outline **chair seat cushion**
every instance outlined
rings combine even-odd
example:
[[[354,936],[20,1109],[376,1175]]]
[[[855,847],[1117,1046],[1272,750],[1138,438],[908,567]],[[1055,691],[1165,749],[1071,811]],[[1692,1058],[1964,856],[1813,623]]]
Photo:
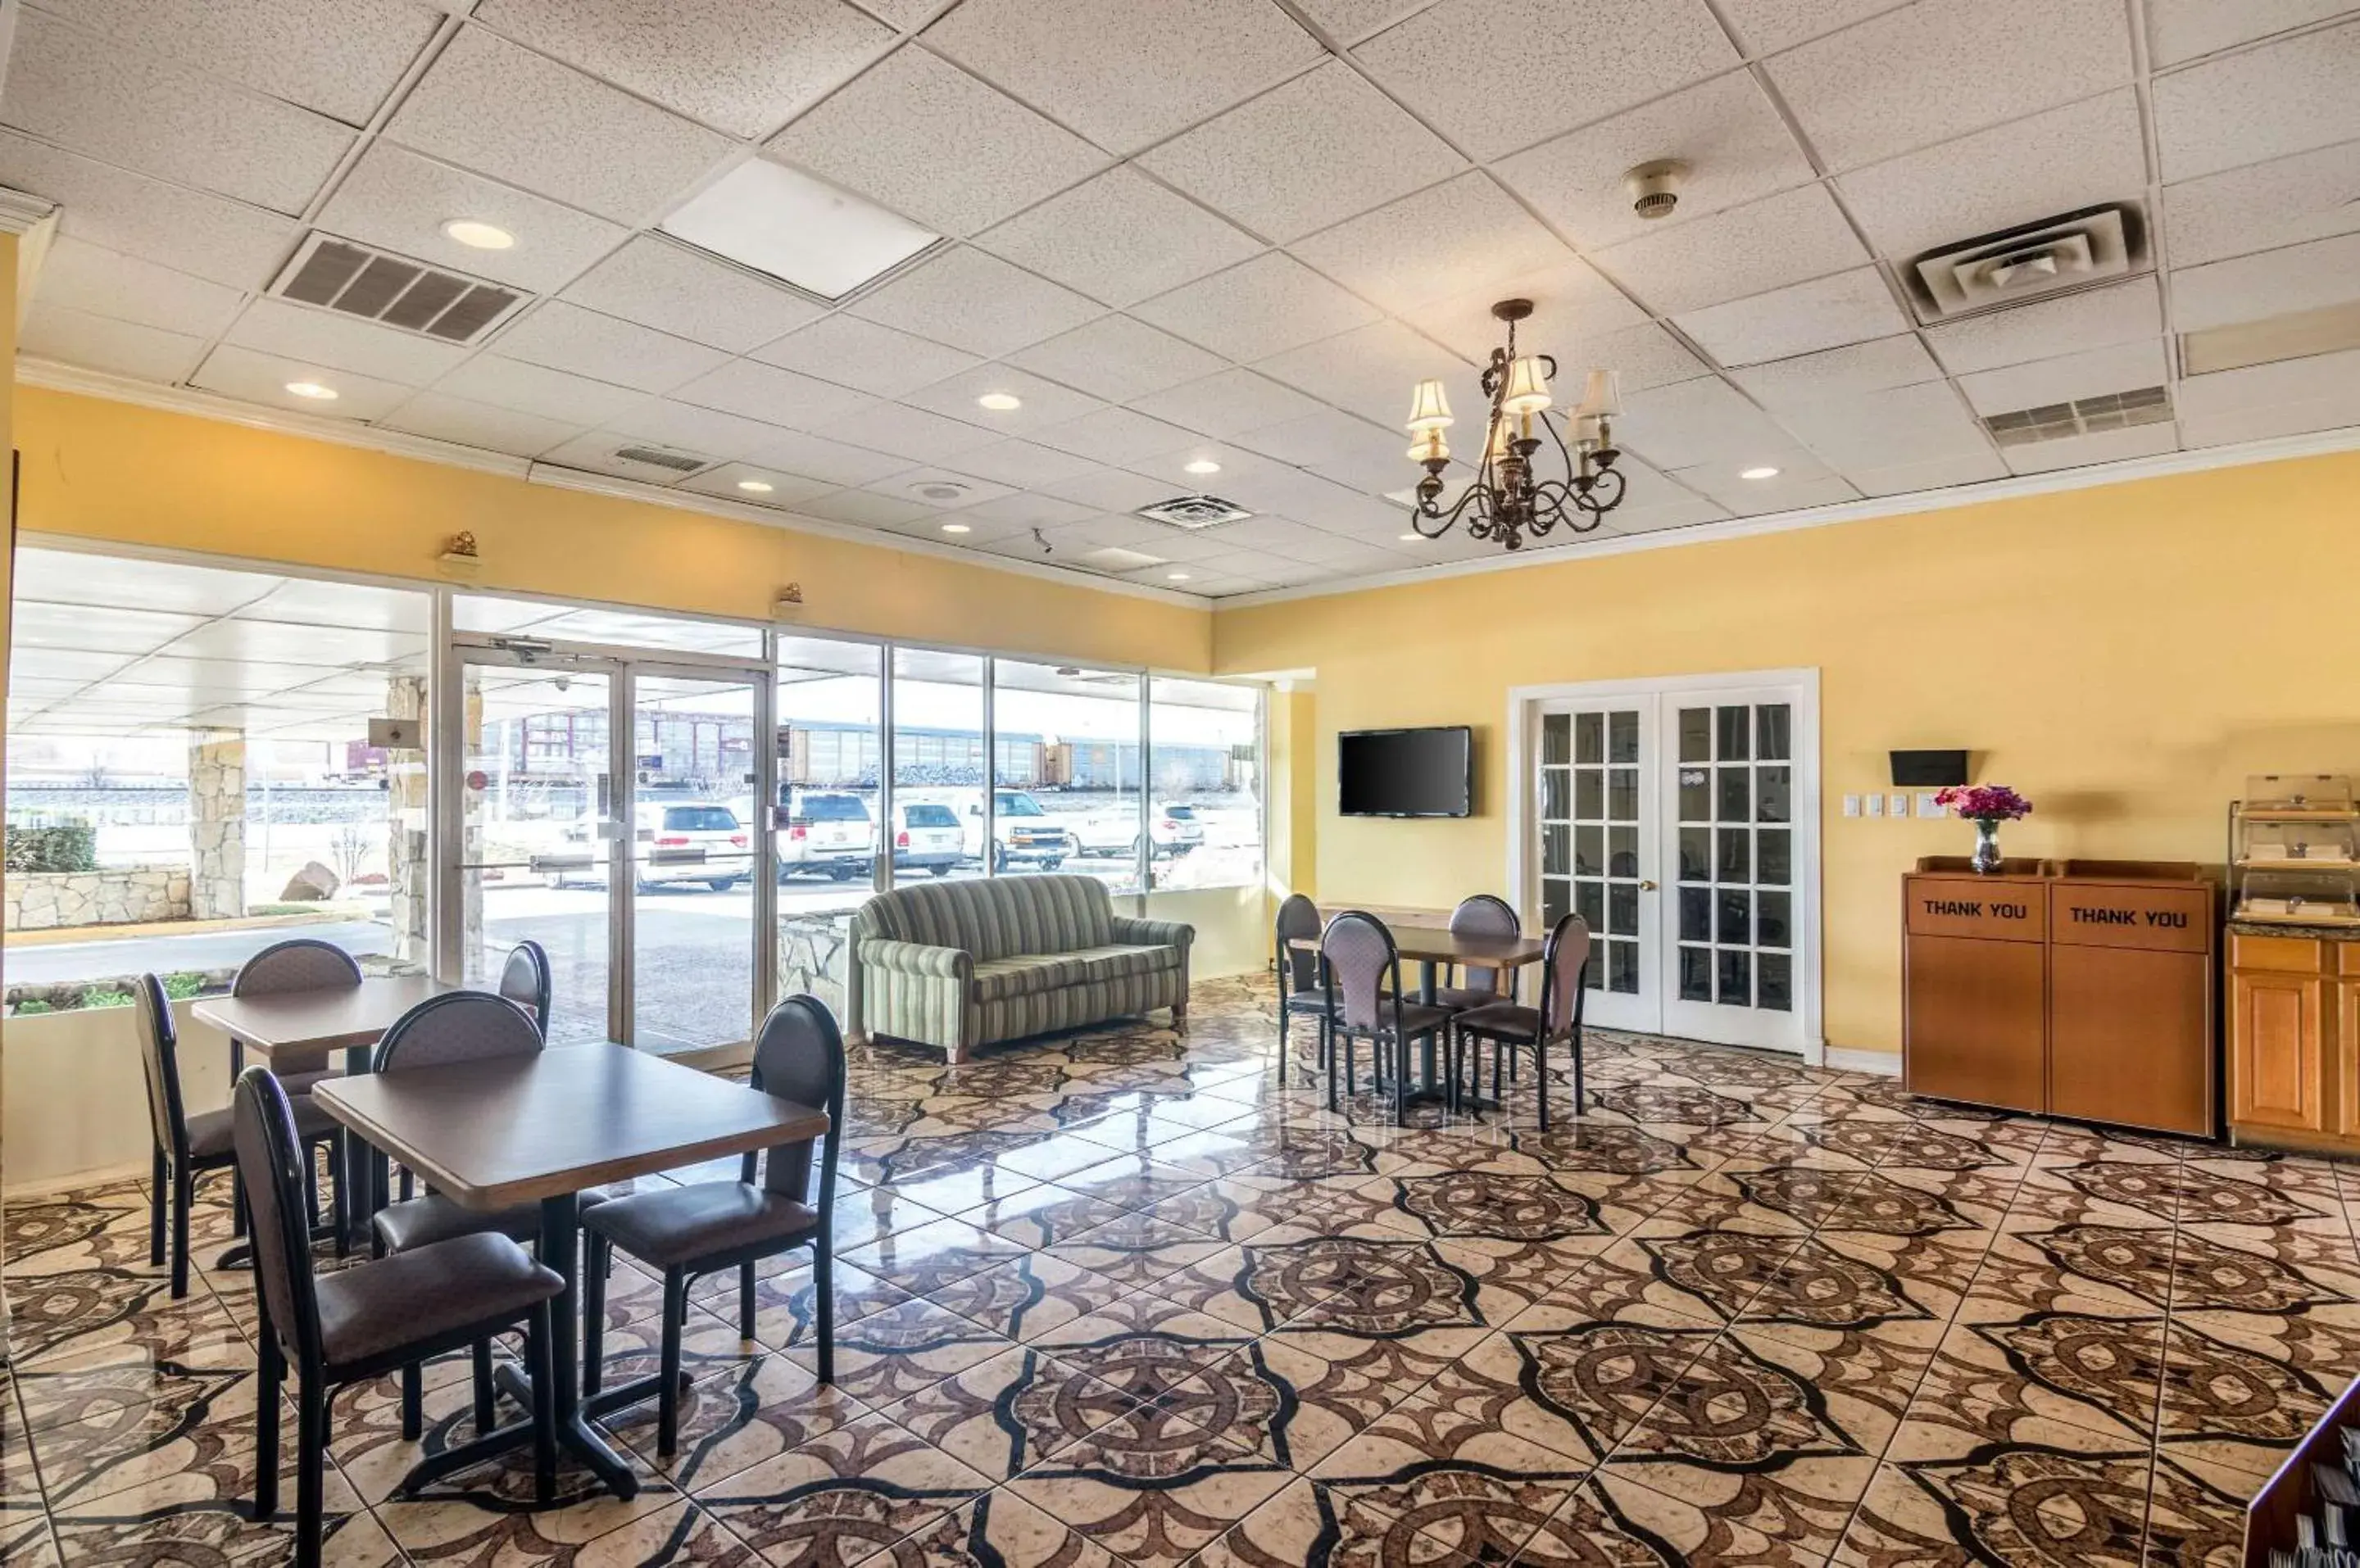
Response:
[[[1457,1011],[1470,1010],[1500,1003],[1510,999],[1500,990],[1485,987],[1442,987],[1437,989],[1436,996],[1437,1004]]]
[[[321,1082],[343,1075],[338,1070],[323,1068],[316,1071],[287,1075],[280,1078],[281,1086],[290,1098],[299,1099],[308,1096],[313,1087]]]
[[[375,1230],[388,1254],[399,1254],[458,1237],[482,1233],[502,1235],[527,1246],[538,1241],[541,1226],[540,1204],[526,1203],[490,1212],[470,1209],[440,1193],[431,1192],[388,1205],[372,1217]],[[594,1190],[580,1193],[579,1202],[583,1213],[609,1200],[604,1192]]]
[[[1179,967],[1180,951],[1174,947],[1115,944],[1056,953],[1020,955],[978,963],[974,968],[973,1000],[985,1003]]]
[[[188,1116],[185,1119],[191,1159],[200,1161],[226,1159],[233,1151],[233,1113],[227,1108]],[[308,1096],[290,1101],[298,1134],[307,1141],[340,1131],[339,1124]]]
[[[564,1281],[556,1272],[540,1265],[506,1236],[482,1233],[447,1240],[346,1269],[318,1275],[315,1283],[322,1353],[331,1370],[378,1363],[409,1346],[430,1343],[479,1324],[506,1324],[561,1293]]]
[[[787,1243],[816,1230],[820,1217],[811,1207],[764,1189],[737,1181],[713,1181],[636,1193],[609,1201],[584,1216],[584,1224],[626,1253],[661,1268],[686,1266],[770,1242]]]
[[[1414,1036],[1437,1029],[1449,1022],[1453,1016],[1449,1008],[1404,1001],[1399,1010],[1401,1027],[1405,1035]],[[1380,1004],[1377,1015],[1378,1028],[1390,1031],[1394,1018],[1393,1009],[1388,1001]],[[1340,1002],[1336,1015],[1340,1024],[1344,1016]]]
[[[1537,1008],[1503,1001],[1494,1002],[1459,1013],[1455,1021],[1462,1033],[1480,1032],[1520,1040],[1536,1038],[1540,1031],[1541,1018]]]

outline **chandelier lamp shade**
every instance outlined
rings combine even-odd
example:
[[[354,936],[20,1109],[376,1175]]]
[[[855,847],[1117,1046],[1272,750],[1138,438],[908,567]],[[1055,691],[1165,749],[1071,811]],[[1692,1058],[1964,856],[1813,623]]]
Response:
[[[1413,525],[1424,538],[1438,539],[1463,519],[1470,538],[1498,541],[1512,551],[1561,526],[1574,535],[1594,531],[1624,497],[1624,475],[1617,470],[1612,424],[1622,413],[1616,372],[1603,368],[1588,371],[1579,405],[1552,414],[1557,362],[1547,354],[1519,354],[1515,326],[1534,311],[1530,299],[1507,299],[1494,304],[1491,314],[1506,325],[1507,343],[1495,349],[1480,379],[1489,415],[1477,477],[1447,510],[1439,505],[1451,456],[1445,432],[1454,422],[1443,382],[1430,379],[1416,384],[1406,425],[1413,441],[1406,455],[1426,471],[1415,488]]]

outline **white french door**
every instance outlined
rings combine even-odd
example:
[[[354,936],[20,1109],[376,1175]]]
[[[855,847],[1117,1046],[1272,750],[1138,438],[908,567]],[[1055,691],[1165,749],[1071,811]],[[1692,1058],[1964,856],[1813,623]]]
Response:
[[[1510,728],[1523,755],[1513,878],[1523,914],[1546,929],[1568,911],[1580,913],[1594,933],[1586,1018],[1603,1027],[1815,1054],[1819,1051],[1816,674],[1803,672],[1558,688],[1516,693]]]

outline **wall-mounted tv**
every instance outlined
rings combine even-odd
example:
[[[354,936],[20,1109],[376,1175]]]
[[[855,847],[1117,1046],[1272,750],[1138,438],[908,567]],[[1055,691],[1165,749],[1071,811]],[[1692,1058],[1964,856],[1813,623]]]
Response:
[[[1338,736],[1339,811],[1343,815],[1379,817],[1467,817],[1472,814],[1472,741],[1469,726],[1342,732]]]

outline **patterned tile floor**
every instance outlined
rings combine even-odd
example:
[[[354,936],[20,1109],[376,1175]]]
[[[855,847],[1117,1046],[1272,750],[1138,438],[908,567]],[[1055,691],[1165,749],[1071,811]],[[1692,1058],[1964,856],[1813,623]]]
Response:
[[[1889,1082],[1654,1040],[1595,1037],[1590,1115],[1540,1135],[1529,1111],[1394,1129],[1372,1102],[1331,1116],[1309,1081],[1276,1082],[1268,996],[1218,982],[1200,986],[1191,1033],[1137,1024],[1003,1051],[957,1071],[910,1051],[859,1056],[839,1215],[839,1384],[814,1385],[807,1269],[764,1278],[753,1342],[737,1334],[733,1279],[700,1285],[687,1344],[698,1381],[676,1458],[656,1459],[651,1408],[612,1423],[646,1484],[627,1504],[567,1474],[564,1505],[536,1512],[517,1470],[481,1470],[417,1499],[393,1492],[412,1460],[386,1384],[341,1395],[332,1425],[332,1562],[476,1564],[1109,1565],[1634,1568],[1676,1563],[2230,1563],[2243,1500],[2360,1363],[2355,1171],[1910,1101]],[[253,1361],[246,1276],[210,1271],[179,1305],[146,1262],[142,1192],[126,1183],[7,1209],[7,1260],[17,1356],[0,1412],[0,1562],[259,1564],[285,1558],[287,1529],[251,1523]],[[614,1281],[607,1346],[620,1375],[650,1361],[656,1285],[628,1268]],[[428,1451],[468,1434],[465,1377],[455,1362],[431,1370]],[[227,1231],[218,1186],[201,1226],[208,1257]]]

